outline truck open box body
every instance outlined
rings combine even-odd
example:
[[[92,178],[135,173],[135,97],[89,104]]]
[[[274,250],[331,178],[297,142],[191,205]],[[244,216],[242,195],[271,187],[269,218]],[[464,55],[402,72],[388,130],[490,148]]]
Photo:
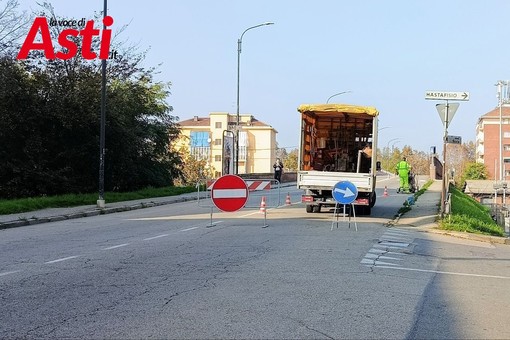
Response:
[[[301,114],[301,136],[298,161],[297,187],[305,190],[301,200],[306,203],[306,212],[319,212],[323,206],[334,206],[336,202],[331,194],[335,184],[341,181],[350,181],[358,188],[358,195],[353,204],[361,207],[360,211],[365,214],[369,214],[376,200],[375,189],[377,162],[377,150],[378,112],[374,107],[361,106],[344,104],[304,104],[297,109]]]

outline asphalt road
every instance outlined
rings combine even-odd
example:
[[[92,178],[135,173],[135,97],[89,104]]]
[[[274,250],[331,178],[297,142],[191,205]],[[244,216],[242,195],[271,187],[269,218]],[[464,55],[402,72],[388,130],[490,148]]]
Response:
[[[510,247],[425,233],[403,225],[387,225],[403,202],[403,196],[395,194],[395,181],[380,181],[381,186],[388,185],[390,194],[385,198],[380,187],[378,201],[370,217],[356,217],[357,228],[340,217],[338,227],[332,213],[307,214],[303,206],[297,203],[276,208],[278,200],[283,203],[288,192],[296,203],[300,192],[292,188],[284,189],[279,198],[273,193],[267,195],[267,217],[260,213],[258,197],[254,195],[246,208],[234,213],[222,213],[210,207],[210,202],[187,202],[131,211],[4,230],[0,230],[0,338],[258,338],[356,338],[360,339],[455,338],[510,338],[508,320],[510,295]]]

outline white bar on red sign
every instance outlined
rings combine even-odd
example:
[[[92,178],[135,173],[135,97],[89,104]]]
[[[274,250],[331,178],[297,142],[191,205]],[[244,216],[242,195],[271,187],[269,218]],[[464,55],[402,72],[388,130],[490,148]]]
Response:
[[[243,198],[247,197],[247,191],[244,189],[214,189],[213,192],[213,197],[216,198]]]

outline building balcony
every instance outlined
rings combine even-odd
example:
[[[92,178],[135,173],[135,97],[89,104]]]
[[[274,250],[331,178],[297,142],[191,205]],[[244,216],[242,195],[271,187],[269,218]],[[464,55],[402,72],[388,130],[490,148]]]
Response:
[[[196,159],[201,160],[208,160],[209,162],[211,152],[211,148],[209,147],[190,147],[190,154],[194,156]]]

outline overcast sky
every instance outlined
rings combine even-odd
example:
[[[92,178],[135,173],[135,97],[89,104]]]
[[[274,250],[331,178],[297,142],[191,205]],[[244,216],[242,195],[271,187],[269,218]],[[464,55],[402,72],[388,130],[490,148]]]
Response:
[[[340,92],[352,91],[332,98],[330,102],[375,106],[380,112],[380,136],[379,147],[408,145],[415,149],[428,152],[433,144],[442,149],[443,126],[435,107],[440,101],[425,100],[425,91],[470,92],[470,100],[462,102],[450,125],[449,134],[461,136],[464,142],[474,139],[477,119],[498,105],[495,85],[497,81],[510,79],[508,28],[510,0],[471,1],[459,0],[396,1],[330,0],[149,0],[108,0],[108,14],[114,18],[113,30],[129,23],[124,36],[141,49],[150,48],[146,61],[147,67],[161,64],[158,80],[172,82],[170,102],[174,109],[173,114],[183,120],[217,111],[236,113],[237,69],[237,40],[246,28],[265,22],[276,23],[247,31],[242,40],[240,95],[240,112],[250,114],[278,130],[277,140],[280,147],[297,148],[299,141],[300,118],[296,108],[302,103],[325,103],[330,96]],[[52,0],[56,14],[68,18],[92,18],[94,12],[103,10],[103,0],[74,1],[66,0]],[[20,0],[23,9],[39,9],[35,0]]]

